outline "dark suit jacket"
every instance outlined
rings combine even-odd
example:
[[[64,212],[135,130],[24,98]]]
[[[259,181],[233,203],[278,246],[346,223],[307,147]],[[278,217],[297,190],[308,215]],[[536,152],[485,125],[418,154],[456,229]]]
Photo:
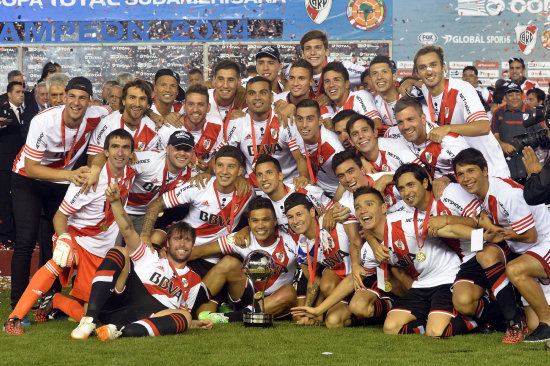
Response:
[[[11,170],[12,168],[13,162],[16,156],[25,142],[26,136],[22,136],[25,130],[25,119],[23,112],[23,124],[18,123],[16,115],[14,111],[10,109],[10,116],[15,122],[5,127],[0,129],[0,170]],[[7,101],[1,105],[3,106],[9,103]],[[29,131],[27,126],[26,131]]]

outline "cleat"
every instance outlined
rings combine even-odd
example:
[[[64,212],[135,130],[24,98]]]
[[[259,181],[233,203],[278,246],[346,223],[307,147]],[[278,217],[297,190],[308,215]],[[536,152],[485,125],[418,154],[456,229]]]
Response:
[[[225,324],[229,322],[229,318],[222,313],[215,313],[208,311],[204,311],[199,314],[198,319],[201,320],[209,320],[214,324]]]
[[[96,329],[96,325],[93,321],[93,319],[94,318],[85,316],[81,320],[79,324],[71,333],[71,338],[81,340],[87,339],[92,332]]]
[[[233,310],[231,306],[226,303],[222,303],[218,308],[218,312],[226,314],[225,313],[233,312]]]
[[[528,336],[524,339],[524,342],[529,342],[527,343],[536,342],[541,342],[545,341],[550,340],[550,326],[544,322],[540,322],[536,329]]]
[[[4,332],[9,335],[19,335],[24,334],[24,332],[21,323],[21,319],[20,319],[16,317],[12,317],[14,318],[9,318],[5,323],[3,327]]]
[[[22,327],[30,327],[31,325],[31,324],[30,320],[29,320],[27,315],[26,315],[21,319],[21,323]]]
[[[49,316],[52,312],[53,308],[53,297],[55,293],[51,292],[50,292],[45,296],[44,296],[38,308],[35,312],[35,320],[38,322],[46,322],[49,320]]]
[[[524,340],[524,331],[521,323],[514,323],[512,320],[511,323],[508,327],[506,331],[505,335],[502,340],[502,343],[513,344],[519,343],[520,342]]]
[[[103,341],[113,340],[118,338],[122,336],[122,331],[124,328],[123,326],[120,331],[117,328],[114,324],[108,324],[96,329],[96,333],[99,339]]]
[[[48,316],[49,320],[62,320],[64,321],[69,319],[69,316],[62,311],[58,309],[54,309]]]

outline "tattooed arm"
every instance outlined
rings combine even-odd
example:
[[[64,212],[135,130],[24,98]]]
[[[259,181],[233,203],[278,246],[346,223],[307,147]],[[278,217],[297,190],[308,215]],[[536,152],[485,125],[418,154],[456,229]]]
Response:
[[[105,197],[109,200],[114,217],[128,249],[129,249],[130,253],[134,252],[140,246],[141,242],[139,235],[135,230],[131,219],[124,209],[121,201],[119,188],[117,183],[111,183],[105,191]]]
[[[163,198],[160,196],[151,202],[148,207],[145,215],[141,234],[141,238],[147,245],[151,245],[151,234],[159,214],[166,208]]]

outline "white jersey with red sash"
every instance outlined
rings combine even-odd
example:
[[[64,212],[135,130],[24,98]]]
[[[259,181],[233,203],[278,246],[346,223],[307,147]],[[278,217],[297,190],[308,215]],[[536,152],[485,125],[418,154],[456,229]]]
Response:
[[[445,79],[445,85],[444,92],[438,96],[431,96],[425,84],[421,87],[428,106],[430,110],[431,119],[441,126],[449,124],[463,124],[481,120],[489,120],[477,93],[473,86],[467,82],[456,79]],[[510,176],[509,168],[505,160],[503,152],[498,142],[491,131],[489,134],[475,137],[467,136],[463,136],[469,146],[476,148],[483,154],[488,163],[490,175],[506,178]]]
[[[209,97],[210,109],[205,118],[210,121],[220,121],[223,127],[222,132],[223,140],[227,142],[227,135],[231,112],[235,109],[234,100],[231,105],[226,106],[222,106],[218,104],[216,95],[215,94],[215,89],[208,89]],[[247,108],[246,101],[243,106],[239,109],[243,109]]]
[[[489,213],[494,224],[507,229],[511,229],[518,234],[522,234],[532,228],[536,228],[537,234],[537,241],[534,243],[525,243],[506,240],[507,243],[514,252],[522,254],[540,244],[548,245],[550,237],[550,214],[547,207],[543,204],[530,206],[526,203],[523,197],[523,186],[510,179],[505,179],[494,177],[489,177],[489,188],[482,205],[482,208]]]
[[[279,227],[289,234],[295,235],[289,227],[284,208],[284,201],[289,195],[295,192],[306,194],[314,205],[317,211],[321,213],[332,208],[334,206],[334,202],[326,196],[323,190],[317,186],[308,184],[303,188],[296,190],[294,184],[290,183],[285,185],[285,196],[281,199],[277,201],[272,201],[276,214]],[[262,191],[258,191],[258,195],[270,199],[270,197]],[[297,240],[297,235],[293,238]]]
[[[525,98],[527,91],[533,88],[540,88],[539,84],[536,81],[527,79],[528,78],[523,77],[521,81],[521,83],[516,83],[521,85],[520,86],[523,92]]]
[[[313,239],[307,239],[303,234],[299,236],[298,245],[298,254],[297,258],[298,264],[306,264],[310,267],[315,267],[315,263],[320,263],[325,267],[331,269],[342,279],[351,273],[351,258],[349,254],[350,242],[343,225],[338,222],[335,228],[329,232],[323,229],[318,230],[317,238]],[[318,226],[322,227],[322,219],[319,219]],[[314,250],[317,246],[317,251]]]
[[[290,183],[298,174],[296,161],[292,155],[292,151],[299,149],[296,140],[297,132],[295,126],[288,125],[286,128],[281,124],[279,124],[277,117],[272,111],[267,120],[259,122],[253,121],[250,114],[238,119],[230,120],[228,128],[228,139],[227,144],[232,146],[239,147],[246,159],[246,175],[253,186],[257,188],[257,183],[255,175],[253,171],[253,166],[257,158],[262,154],[268,154],[279,161],[285,181]],[[222,143],[217,149],[226,144]]]
[[[386,130],[384,137],[389,137],[391,138],[400,137],[401,135],[397,127],[397,122],[395,116],[394,109],[397,102],[402,96],[398,95],[398,98],[392,102],[388,103],[385,101],[381,95],[376,95],[374,98],[375,103],[382,120],[383,125],[395,127]],[[426,117],[427,121],[430,121],[430,117],[429,110],[426,104],[421,103],[422,109]]]
[[[213,176],[207,184],[206,188],[200,188],[193,184],[188,183],[178,187],[163,194],[162,197],[167,208],[170,208],[190,203],[189,212],[183,220],[196,229],[196,246],[203,245],[217,240],[222,236],[231,233],[237,225],[242,215],[246,210],[250,201],[254,195],[252,191],[245,196],[237,196],[236,190],[231,193],[220,193],[216,190],[215,185],[216,180]],[[216,263],[220,258],[213,256],[203,258],[210,262]]]
[[[184,114],[184,107],[183,109],[184,103],[179,101],[174,101],[172,105],[170,113],[171,112],[175,112],[180,114]],[[154,101],[150,108],[152,112],[153,112],[156,114],[161,115],[156,105],[156,101],[155,103]]]
[[[25,144],[15,159],[13,166],[13,172],[26,176],[25,167],[25,158],[40,162],[40,164],[54,169],[72,170],[76,161],[84,153],[93,131],[100,123],[102,119],[110,113],[110,107],[92,106],[88,108],[79,127],[75,129],[68,128],[64,123],[63,113],[66,106],[57,106],[42,111],[32,119]],[[54,183],[69,184],[66,181]]]
[[[163,125],[158,131],[159,140],[158,149],[165,149],[168,145],[169,138],[175,131],[186,130],[193,136],[195,143],[195,156],[207,163],[214,155],[214,148],[224,141],[222,130],[222,124],[217,120],[209,121],[211,120],[205,120],[202,130],[189,130],[187,121],[184,122],[184,126],[181,128],[177,128],[171,125]]]
[[[425,211],[419,211],[415,216],[415,209],[408,206],[401,200],[401,209],[387,215],[387,240],[383,244],[390,249],[390,264],[404,268],[413,279],[412,288],[427,288],[445,284],[452,284],[459,269],[461,262],[459,257],[441,238],[424,235],[423,225],[426,213]],[[424,254],[425,260],[418,262],[417,257],[420,251]],[[435,214],[437,210],[436,205],[432,205],[431,213]]]
[[[311,145],[305,144],[301,136],[296,139],[301,152],[306,158],[310,171],[310,179],[316,184],[323,189],[328,196],[334,196],[339,183],[332,169],[332,159],[335,154],[344,150],[335,133],[327,129],[321,124],[319,139],[318,143]]]
[[[436,179],[445,175],[454,173],[452,161],[459,152],[469,147],[465,139],[461,136],[455,133],[448,133],[442,140],[440,144],[427,139],[423,144],[418,145],[412,142],[408,142],[403,137],[402,139],[409,149],[419,160],[414,163],[419,163],[425,167],[430,174],[432,178]],[[437,126],[426,122],[426,133]]]
[[[200,276],[194,272],[187,266],[181,269],[174,268],[167,258],[159,258],[157,252],[149,248],[143,242],[130,256],[134,266],[134,270],[149,293],[157,300],[169,309],[180,309],[191,311],[195,305],[198,296],[201,291],[208,293],[206,287],[203,283]]]
[[[81,188],[71,183],[59,208],[59,211],[68,216],[68,232],[74,239],[81,246],[87,251],[99,257],[104,257],[108,250],[114,246],[119,230],[117,225],[109,203],[106,199],[105,195],[105,191],[109,184],[115,182],[115,178],[111,176],[108,161],[101,170],[96,191],[91,190],[86,194],[79,193]],[[122,177],[117,178],[121,197],[124,204],[136,173],[129,166],[125,166]]]
[[[321,107],[321,118],[324,119],[328,118],[332,119],[336,114],[343,110],[353,110],[360,114],[368,117],[372,119],[381,118],[373,97],[370,93],[364,90],[360,90],[358,91],[350,92],[348,97],[344,104],[340,107],[336,106],[333,102],[331,105]]]
[[[269,253],[273,258],[275,265],[275,272],[269,279],[265,292],[266,295],[270,295],[286,284],[292,284],[297,265],[296,258],[298,249],[297,244],[293,238],[283,230],[279,229],[277,233],[277,238],[275,242],[268,246],[261,246],[253,234],[250,235],[251,241],[248,247],[244,248],[234,245],[228,244],[226,235],[219,239],[219,245],[221,250],[224,255],[232,254],[236,254],[244,259],[251,252],[255,250],[263,250]],[[253,283],[256,291],[263,290],[265,281]]]
[[[378,145],[379,153],[375,162],[369,161],[377,172],[392,172],[397,170],[401,165],[418,161],[417,157],[413,154],[402,140],[398,139],[382,138],[378,138]]]
[[[104,143],[108,134],[114,130],[122,128],[131,134],[134,140],[134,151],[141,151],[158,149],[158,138],[156,130],[156,124],[148,117],[144,115],[141,120],[139,126],[133,132],[124,122],[123,115],[117,111],[102,120],[98,127],[93,131],[87,153],[90,155],[95,155],[103,152]]]
[[[187,167],[177,174],[172,174],[168,169],[166,158],[166,150],[162,151],[152,151],[136,152],[137,161],[132,166],[136,174],[133,185],[131,187],[128,199],[126,210],[129,214],[138,215],[144,215],[150,202],[165,192],[175,188],[187,182],[191,176],[191,168]]]

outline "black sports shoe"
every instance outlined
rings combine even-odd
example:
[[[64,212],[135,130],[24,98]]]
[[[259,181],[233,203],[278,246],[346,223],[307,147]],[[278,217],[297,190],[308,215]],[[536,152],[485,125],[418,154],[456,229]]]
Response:
[[[524,342],[541,342],[545,341],[550,340],[550,326],[544,322],[540,322],[536,329],[528,336],[524,339]]]
[[[49,291],[43,298],[40,304],[38,309],[35,312],[35,318],[37,322],[46,322],[49,320],[49,316],[53,309],[53,296],[56,294],[52,291]]]

